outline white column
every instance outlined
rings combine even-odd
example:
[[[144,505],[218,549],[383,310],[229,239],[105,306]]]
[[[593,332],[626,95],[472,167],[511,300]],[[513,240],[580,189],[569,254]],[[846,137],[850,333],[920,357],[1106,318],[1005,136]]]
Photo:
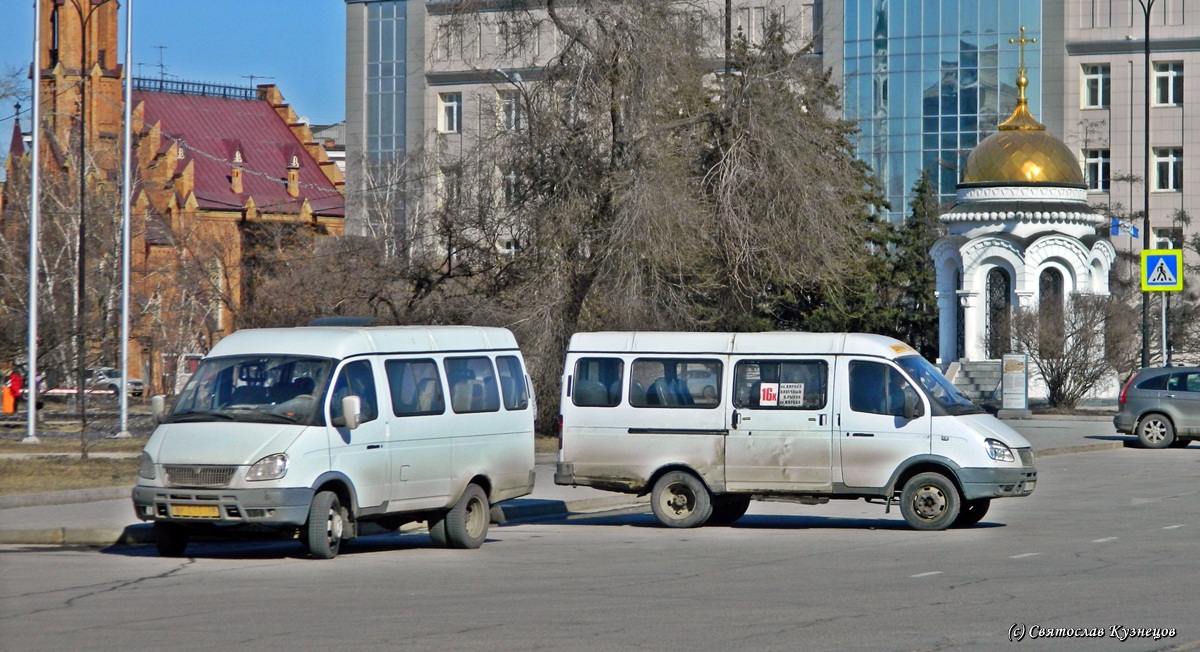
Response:
[[[984,333],[982,328],[984,324],[979,292],[959,291],[958,298],[963,309],[964,354],[962,359],[968,361],[986,360],[983,348]]]
[[[942,364],[947,364],[957,360],[956,342],[957,336],[957,300],[956,291],[946,292],[940,291],[936,293],[939,316],[939,356]]]

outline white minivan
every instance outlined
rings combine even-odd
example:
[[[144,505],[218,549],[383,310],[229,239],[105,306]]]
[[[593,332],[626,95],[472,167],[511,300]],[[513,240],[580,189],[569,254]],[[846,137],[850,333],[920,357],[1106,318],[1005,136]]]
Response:
[[[994,498],[1030,495],[1038,478],[1029,441],[967,399],[933,366],[908,345],[888,337],[867,334],[775,332],[740,333],[597,332],[573,335],[565,361],[561,400],[561,438],[555,483],[650,496],[652,509],[663,525],[680,527],[731,523],[744,515],[752,499],[789,500],[814,505],[833,499],[880,500],[888,511],[897,498],[904,520],[914,529],[935,530],[978,523]]]
[[[499,327],[404,327],[308,327],[240,330],[221,340],[202,361],[167,414],[159,397],[154,402],[160,423],[144,448],[132,497],[137,517],[154,523],[155,543],[162,556],[182,556],[192,532],[221,530],[225,526],[263,526],[295,532],[314,557],[329,559],[368,522],[390,529],[424,519],[436,544],[458,548],[476,548],[484,542],[495,504],[531,493],[534,482],[534,396],[513,333]]]

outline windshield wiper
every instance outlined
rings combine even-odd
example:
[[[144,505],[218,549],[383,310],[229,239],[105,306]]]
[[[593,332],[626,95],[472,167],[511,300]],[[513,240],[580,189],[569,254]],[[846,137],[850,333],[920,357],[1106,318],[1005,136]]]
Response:
[[[233,417],[229,415],[217,412],[205,411],[186,411],[171,415],[170,422],[175,423],[205,421],[211,419],[217,419],[221,420],[232,421]]]

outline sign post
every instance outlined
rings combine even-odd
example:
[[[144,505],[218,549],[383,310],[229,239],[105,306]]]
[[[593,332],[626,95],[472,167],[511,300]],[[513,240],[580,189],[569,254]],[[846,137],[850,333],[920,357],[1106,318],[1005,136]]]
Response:
[[[1181,249],[1161,249],[1159,250],[1143,250],[1141,254],[1141,288],[1143,292],[1179,292],[1183,290],[1183,253]],[[1164,365],[1170,363],[1170,354],[1168,342],[1168,319],[1167,308],[1170,294],[1164,294],[1162,302],[1162,359]]]
[[[1031,413],[1028,406],[1028,373],[1027,356],[1023,354],[1003,354],[1002,359],[1002,405],[998,416],[1002,418],[1031,418]]]

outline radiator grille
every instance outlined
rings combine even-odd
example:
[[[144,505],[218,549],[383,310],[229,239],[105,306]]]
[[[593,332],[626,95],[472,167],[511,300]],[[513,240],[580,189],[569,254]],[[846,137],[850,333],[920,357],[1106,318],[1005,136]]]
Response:
[[[215,488],[228,486],[237,467],[228,465],[213,466],[181,465],[168,465],[164,467],[168,485],[182,487],[204,487]]]

